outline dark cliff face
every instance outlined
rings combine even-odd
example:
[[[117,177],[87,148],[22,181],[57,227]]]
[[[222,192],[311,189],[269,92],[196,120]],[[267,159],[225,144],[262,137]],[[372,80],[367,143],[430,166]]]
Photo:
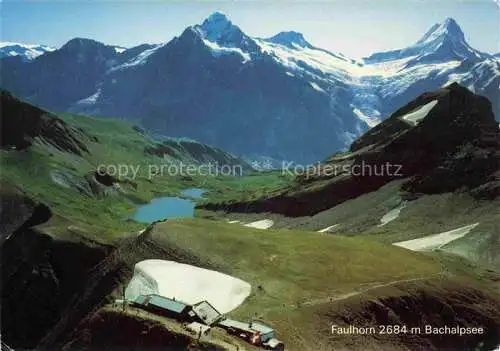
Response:
[[[145,148],[144,153],[161,157],[169,157],[185,163],[202,164],[206,165],[210,164],[218,166],[232,166],[239,167],[243,172],[254,170],[248,163],[241,159],[220,149],[193,141],[185,140],[166,140],[154,146],[149,146]]]
[[[0,143],[2,148],[14,148],[17,150],[21,150],[31,145],[36,137],[41,142],[48,143],[61,150],[74,153],[80,155],[84,152],[89,152],[85,144],[85,140],[90,138],[85,133],[70,126],[61,119],[55,115],[19,100],[14,97],[8,92],[1,91],[1,118],[0,123],[2,127]]]
[[[386,120],[365,134],[352,144],[348,155],[336,156],[298,176],[295,185],[269,198],[243,203],[206,205],[210,209],[224,209],[237,212],[276,212],[291,216],[311,215],[368,192],[376,190],[392,180],[408,178],[401,188],[409,198],[424,193],[440,193],[456,191],[469,191],[474,197],[491,199],[499,196],[500,184],[500,132],[489,102],[486,98],[476,95],[457,84],[453,84],[436,92],[424,94],[397,111]],[[428,108],[418,121],[411,121],[410,114]]]
[[[0,217],[2,221],[0,247],[2,253],[0,263],[1,284],[0,288],[1,304],[1,326],[2,340],[15,349],[35,349],[38,343],[63,316],[65,310],[71,303],[77,292],[83,289],[89,276],[90,269],[104,258],[108,249],[104,247],[91,247],[80,243],[54,239],[33,226],[47,222],[52,216],[51,210],[45,205],[16,192],[5,193],[5,187],[2,186]]]

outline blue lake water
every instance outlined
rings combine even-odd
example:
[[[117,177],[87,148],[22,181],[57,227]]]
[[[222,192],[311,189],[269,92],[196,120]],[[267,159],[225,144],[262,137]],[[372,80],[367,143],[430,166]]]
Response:
[[[195,202],[192,200],[179,197],[160,197],[154,199],[148,204],[138,206],[132,218],[138,222],[147,223],[151,223],[158,220],[173,218],[192,217],[194,216]],[[182,192],[183,196],[191,198],[201,198],[205,190],[196,188],[190,188],[192,189],[187,189]]]
[[[206,190],[198,188],[189,188],[191,189],[186,189],[182,192],[184,196],[188,197],[197,198],[201,198],[202,196],[206,191]]]

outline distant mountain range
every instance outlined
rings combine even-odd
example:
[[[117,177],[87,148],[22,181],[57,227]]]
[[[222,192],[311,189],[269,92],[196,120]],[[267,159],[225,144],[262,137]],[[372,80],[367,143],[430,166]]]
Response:
[[[56,50],[56,49],[48,46],[42,45],[33,45],[17,43],[9,42],[0,42],[0,58],[11,57],[18,57],[22,59],[27,61],[32,60],[39,56],[43,55],[44,53],[49,52]]]
[[[500,56],[477,51],[467,43],[458,24],[452,19],[433,25],[418,42],[403,49],[377,53],[361,60],[356,60],[312,46],[298,31],[282,32],[268,39],[250,37],[220,12],[215,12],[199,25],[190,26],[179,36],[166,43],[157,45],[145,44],[125,50],[88,39],[77,38],[71,40],[59,49],[47,52],[33,60],[26,60],[19,55],[2,59],[2,87],[31,102],[51,110],[79,112],[92,115],[124,117],[156,133],[176,137],[187,137],[224,149],[240,156],[257,155],[303,163],[309,163],[326,158],[332,151],[345,149],[362,133],[420,94],[457,82],[490,99],[496,117],[500,116],[499,86],[500,82]]]

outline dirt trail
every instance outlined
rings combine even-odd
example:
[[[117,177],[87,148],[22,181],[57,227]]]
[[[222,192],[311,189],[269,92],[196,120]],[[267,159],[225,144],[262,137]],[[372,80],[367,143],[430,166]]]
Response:
[[[344,300],[376,289],[396,285],[402,283],[406,283],[410,282],[427,280],[438,277],[444,274],[441,272],[432,276],[413,278],[409,279],[397,280],[385,283],[374,283],[369,285],[369,287],[358,290],[345,293],[338,295],[334,295],[321,298],[307,300],[307,301],[300,303],[300,305],[292,305],[296,308],[306,306],[312,306],[332,302],[336,302]]]

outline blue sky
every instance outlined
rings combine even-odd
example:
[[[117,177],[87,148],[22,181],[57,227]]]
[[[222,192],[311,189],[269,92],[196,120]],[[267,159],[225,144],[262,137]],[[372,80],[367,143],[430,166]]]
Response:
[[[199,23],[212,12],[218,10],[225,12],[231,20],[250,36],[269,37],[282,30],[295,30],[303,33],[306,39],[314,45],[336,52],[341,52],[352,57],[363,57],[373,52],[403,47],[418,40],[430,26],[449,17],[455,18],[465,33],[466,38],[473,47],[486,52],[500,52],[500,6],[492,0],[365,0],[281,1],[172,1],[55,1],[41,0],[34,2],[4,0],[1,4],[1,40],[45,44],[59,47],[73,37],[87,37],[107,43],[129,47],[142,43],[159,43],[168,41],[182,32],[187,26]]]

